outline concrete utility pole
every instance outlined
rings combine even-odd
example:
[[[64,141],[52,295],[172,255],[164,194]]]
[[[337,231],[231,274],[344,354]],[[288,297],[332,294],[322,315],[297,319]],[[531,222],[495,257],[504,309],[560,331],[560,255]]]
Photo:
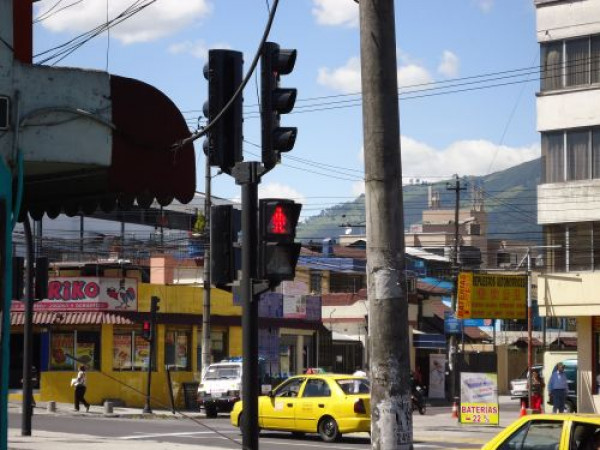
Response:
[[[453,190],[455,193],[455,208],[454,229],[455,233],[454,240],[454,245],[452,253],[452,275],[453,285],[451,305],[452,312],[456,317],[457,305],[457,289],[459,266],[458,256],[459,254],[459,222],[460,200],[460,192],[466,190],[466,186],[461,186],[460,179],[456,173],[454,184],[447,183],[447,190]],[[458,370],[457,363],[457,339],[455,334],[450,335],[449,352],[450,384],[450,394],[451,400],[456,400],[458,396],[457,387],[458,379],[457,374]]]
[[[408,309],[405,287],[404,259],[405,255],[403,212],[402,177],[400,154],[400,140],[394,4],[394,0],[361,0],[359,4],[360,11],[361,61],[365,163],[365,191],[367,246],[367,269],[369,312],[369,333],[377,329],[377,339],[370,339],[370,374],[372,383],[371,404],[371,432],[373,449],[412,449],[413,438],[410,375]]]

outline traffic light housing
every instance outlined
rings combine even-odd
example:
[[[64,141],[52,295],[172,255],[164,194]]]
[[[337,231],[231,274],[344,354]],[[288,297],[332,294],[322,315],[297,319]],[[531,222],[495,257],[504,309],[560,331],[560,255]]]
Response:
[[[210,232],[210,244],[211,254],[210,258],[211,272],[211,283],[216,286],[222,288],[232,283],[236,278],[236,272],[241,266],[241,254],[238,244],[237,246],[238,235],[241,230],[241,211],[235,208],[231,205],[216,205],[211,207]]]
[[[278,44],[271,42],[265,42],[261,54],[261,118],[262,140],[262,162],[267,170],[272,169],[280,160],[280,153],[290,151],[294,146],[297,134],[297,127],[280,127],[280,115],[290,113],[294,106],[298,90],[294,88],[283,88],[279,87],[280,76],[290,74],[294,67],[297,53],[296,49],[280,49]]]
[[[213,123],[242,83],[243,75],[243,56],[241,52],[230,50],[208,50],[208,62],[204,67],[204,76],[208,81],[208,100],[203,107],[203,112],[209,123]],[[220,168],[224,173],[230,173],[236,163],[242,161],[243,121],[242,112],[243,100],[241,92],[228,110],[212,125],[207,134],[207,138],[203,144],[204,152],[209,159],[209,164]]]
[[[143,323],[142,336],[144,340],[150,341],[152,338],[152,331],[151,322],[146,320]]]
[[[24,298],[25,280],[25,271],[24,258],[13,256],[12,259],[12,298],[15,300],[21,300]]]
[[[262,199],[259,203],[260,241],[259,264],[259,278],[275,282],[294,279],[296,266],[300,252],[301,244],[295,243],[296,229],[302,205],[287,199]]]

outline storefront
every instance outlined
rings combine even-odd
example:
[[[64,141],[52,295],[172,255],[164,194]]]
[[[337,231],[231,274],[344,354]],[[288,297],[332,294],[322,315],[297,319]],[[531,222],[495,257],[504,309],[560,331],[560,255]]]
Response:
[[[143,336],[143,321],[149,320],[150,298],[155,295],[160,298],[151,390],[152,401],[155,406],[170,407],[168,379],[178,407],[184,406],[182,382],[199,381],[201,370],[202,338],[202,289],[194,286],[170,286],[140,283],[134,278],[104,277],[57,277],[50,280],[49,298],[35,304],[33,317],[34,341],[33,364],[40,373],[39,398],[44,401],[72,402],[73,392],[70,383],[80,365],[85,364],[88,370],[88,390],[85,397],[93,404],[101,404],[105,399],[119,400],[130,406],[143,407],[145,400],[147,373],[150,358],[150,346]],[[272,304],[263,301],[259,326],[259,353],[273,379],[283,378],[280,355],[282,330],[288,335],[304,336],[300,352],[309,355],[314,353],[312,342],[320,321],[297,317],[289,319],[283,318],[283,304],[276,298]],[[213,361],[240,356],[242,352],[241,307],[234,304],[230,293],[214,288],[211,293],[211,352]],[[21,389],[24,312],[22,303],[14,300],[11,310],[11,389]],[[298,360],[294,372],[286,371],[285,377],[300,372],[311,364],[310,359]]]

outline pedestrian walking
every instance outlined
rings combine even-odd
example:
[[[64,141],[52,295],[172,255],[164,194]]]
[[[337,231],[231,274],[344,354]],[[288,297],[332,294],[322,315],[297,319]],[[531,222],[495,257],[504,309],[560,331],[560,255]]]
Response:
[[[74,384],[75,388],[74,401],[74,410],[79,411],[81,402],[85,407],[87,412],[89,411],[90,405],[85,399],[85,394],[87,387],[86,372],[86,368],[84,365],[80,366],[77,378]]]
[[[541,407],[543,399],[543,394],[544,384],[537,370],[532,371],[531,388],[532,395],[531,396],[531,408],[537,412],[541,412]]]
[[[564,372],[564,363],[558,363],[555,371],[553,372],[548,384],[548,388],[552,401],[553,409],[553,413],[560,412],[558,413],[563,413],[565,409],[565,403],[568,386],[568,382],[566,374]]]

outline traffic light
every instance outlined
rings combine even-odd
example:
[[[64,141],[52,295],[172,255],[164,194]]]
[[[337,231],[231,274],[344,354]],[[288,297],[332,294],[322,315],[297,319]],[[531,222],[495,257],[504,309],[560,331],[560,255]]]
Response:
[[[160,305],[160,298],[156,296],[152,296],[151,299],[151,320],[154,326],[156,322],[156,315],[160,308],[159,303]]]
[[[302,205],[287,199],[262,199],[259,203],[260,239],[259,268],[259,278],[275,282],[286,280],[293,280],[297,261],[299,256],[301,245],[294,242],[297,225]]]
[[[242,161],[243,120],[242,113],[243,98],[241,93],[224,114],[217,118],[242,83],[243,69],[243,58],[241,52],[229,50],[208,50],[208,62],[204,67],[204,75],[208,82],[209,89],[208,100],[203,107],[203,112],[209,123],[215,122],[211,127],[203,144],[204,152],[209,159],[209,165],[219,167],[224,173],[230,173],[236,163]]]
[[[142,336],[144,340],[150,341],[152,338],[152,329],[150,321],[144,321],[143,324]]]
[[[231,205],[217,205],[211,207],[210,232],[210,246],[211,283],[218,287],[224,287],[233,282],[236,278],[236,273],[241,265],[240,250],[237,245],[238,235],[241,229],[241,211],[235,208]]]
[[[38,257],[35,261],[35,300],[45,300],[48,296],[49,261],[47,257]]]
[[[294,146],[297,134],[297,127],[280,127],[280,115],[292,112],[298,91],[294,88],[279,88],[280,75],[286,75],[292,72],[295,64],[297,52],[295,49],[281,49],[277,43],[265,42],[261,55],[261,117],[262,139],[262,162],[268,171],[280,161],[280,152],[290,151]]]
[[[24,298],[25,278],[24,280],[25,274],[24,257],[12,257],[12,298],[15,300],[21,300]]]

